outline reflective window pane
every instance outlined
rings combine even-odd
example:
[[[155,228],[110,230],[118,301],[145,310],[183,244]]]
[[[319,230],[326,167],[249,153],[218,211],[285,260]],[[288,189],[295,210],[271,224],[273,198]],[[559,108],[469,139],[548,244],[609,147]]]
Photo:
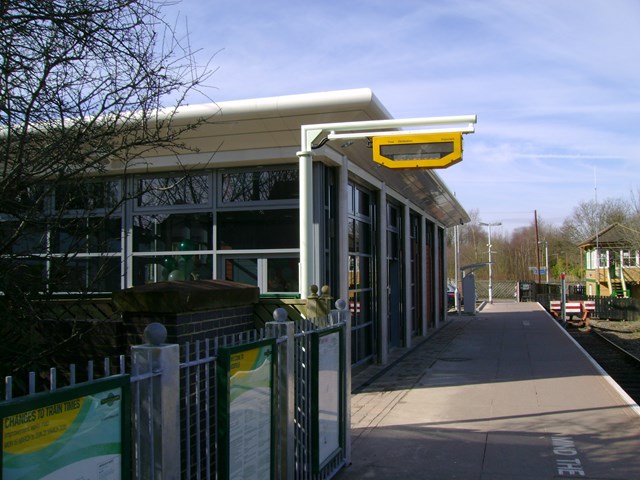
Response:
[[[45,186],[41,184],[31,186],[22,184],[13,184],[7,185],[3,195],[2,210],[0,214],[15,215],[22,216],[29,211],[28,215],[32,215],[37,212],[42,212],[44,209],[45,199],[47,195]]]
[[[145,257],[134,257],[133,264],[133,281],[134,285],[138,285],[163,281],[202,280],[212,278],[212,255],[184,255],[176,254],[174,255],[168,255]]]
[[[0,222],[0,245],[5,252],[15,254],[26,255],[36,253],[45,253],[47,246],[47,239],[46,228],[44,222],[37,224],[31,224],[27,226],[20,232],[15,232],[20,223],[12,221]]]
[[[350,252],[369,253],[370,251],[370,225],[357,220],[350,219],[348,224],[349,230],[349,238],[348,243]]]
[[[207,204],[209,201],[209,175],[185,175],[150,178],[139,178],[137,181],[137,203],[139,207],[148,207],[182,205],[192,205]]]
[[[121,259],[118,257],[80,258],[52,258],[51,263],[51,268],[49,281],[50,287],[53,291],[64,292],[107,292],[119,290],[121,285]]]
[[[356,213],[364,216],[369,217],[370,213],[370,198],[369,194],[357,188],[356,193]]]
[[[248,284],[251,285],[258,285],[258,260],[255,258],[236,258],[232,259],[226,259],[224,262],[224,270],[225,280]]]
[[[121,199],[120,180],[108,180],[106,181],[87,181],[68,183],[57,185],[55,191],[55,209],[59,211],[80,210],[111,209],[118,206]]]
[[[283,170],[257,170],[244,172],[222,173],[222,184],[221,199],[223,203],[297,199],[299,188],[298,169],[287,169]]]
[[[399,212],[397,208],[391,205],[387,205],[387,218],[388,228],[395,228],[395,229],[399,228]]]
[[[32,258],[14,257],[0,257],[0,278],[3,281],[2,288],[11,287],[18,287],[20,291],[41,292],[47,290],[47,277],[47,262],[45,258],[30,257]]]
[[[51,228],[52,246],[52,251],[56,253],[92,253],[119,252],[121,248],[121,218],[107,218],[91,217],[89,218],[81,218],[65,219]]]
[[[295,209],[283,209],[281,210],[260,210],[219,212],[218,217],[218,226],[217,230],[218,248],[226,250],[233,249],[260,249],[299,248],[299,211]]]
[[[267,292],[298,292],[298,272],[299,258],[267,258]]]
[[[213,215],[209,213],[199,213],[179,214],[136,215],[133,219],[133,247],[135,252],[179,251],[202,250],[212,250]]]

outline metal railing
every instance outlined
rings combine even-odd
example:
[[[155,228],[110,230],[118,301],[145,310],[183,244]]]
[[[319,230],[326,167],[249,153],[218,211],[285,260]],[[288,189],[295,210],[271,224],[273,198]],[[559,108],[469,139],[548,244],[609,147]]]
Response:
[[[275,478],[309,480],[331,479],[350,459],[350,413],[349,394],[351,389],[350,362],[350,315],[345,301],[339,300],[328,316],[294,322],[286,320],[286,312],[280,308],[274,312],[274,322],[267,322],[267,329],[190,343],[181,346],[164,343],[167,331],[161,324],[150,324],[145,331],[146,344],[132,347],[130,380],[131,390],[131,477],[137,479],[217,479],[219,468],[217,437],[218,419],[216,413],[218,362],[219,350],[225,347],[248,344],[268,338],[276,338],[277,366],[273,389],[275,398],[273,459]],[[339,449],[326,456],[318,452],[323,420],[318,417],[327,413],[318,407],[319,337],[327,332],[336,332],[340,339],[337,363],[340,367],[338,374],[328,378],[338,377],[339,416],[333,419],[339,423]],[[117,372],[112,373],[109,358],[104,361],[104,377],[125,374],[126,357],[121,355]],[[5,403],[13,400],[12,377],[5,377]],[[49,390],[58,389],[57,371],[51,368]],[[35,375],[32,371],[29,375],[29,395],[36,395]],[[88,362],[88,384],[93,381],[94,363]],[[71,365],[68,385],[74,385],[76,367]]]

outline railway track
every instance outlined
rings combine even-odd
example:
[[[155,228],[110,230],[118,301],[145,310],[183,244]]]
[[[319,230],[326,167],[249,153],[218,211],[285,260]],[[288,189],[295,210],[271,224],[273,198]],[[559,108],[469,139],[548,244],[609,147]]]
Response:
[[[592,328],[591,332],[587,332],[576,329],[570,329],[569,332],[572,336],[607,373],[612,379],[616,381],[625,392],[638,404],[640,404],[640,359],[630,353],[615,343],[598,332],[598,328]]]

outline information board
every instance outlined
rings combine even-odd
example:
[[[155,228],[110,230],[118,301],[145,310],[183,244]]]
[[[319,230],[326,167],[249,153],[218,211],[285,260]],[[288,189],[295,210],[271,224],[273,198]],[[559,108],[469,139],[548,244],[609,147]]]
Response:
[[[2,469],[0,475],[1,480],[35,479],[56,480],[117,480],[130,478],[130,426],[129,422],[130,404],[129,394],[130,386],[129,375],[119,375],[89,383],[63,388],[56,391],[32,395],[0,404],[2,448],[1,457]]]
[[[246,345],[219,349],[218,370],[218,442],[220,465],[219,478],[233,480],[269,480],[273,478],[273,420],[273,385],[275,340],[271,339]]]
[[[462,161],[462,132],[444,132],[440,133],[430,133],[372,137],[373,161],[392,169],[397,168],[446,168]]]
[[[317,332],[313,342],[314,394],[313,404],[317,409],[313,416],[316,434],[314,449],[314,467],[317,472],[338,453],[343,446],[343,440],[344,434],[342,426],[344,417],[344,393],[343,382],[345,365],[342,353],[342,327],[337,327],[333,329]]]

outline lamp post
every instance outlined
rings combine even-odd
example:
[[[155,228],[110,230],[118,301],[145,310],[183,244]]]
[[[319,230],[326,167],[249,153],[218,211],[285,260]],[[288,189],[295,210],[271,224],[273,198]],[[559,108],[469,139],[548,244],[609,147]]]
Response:
[[[548,252],[548,242],[545,240],[541,241],[539,241],[538,244],[544,244],[545,248],[545,262],[546,282],[548,285],[549,281],[549,273]]]
[[[488,289],[489,293],[489,303],[491,304],[493,303],[492,294],[492,255],[491,246],[492,248],[491,241],[491,226],[498,226],[502,225],[500,221],[495,223],[480,223],[480,225],[488,227],[488,253],[489,259],[488,257],[489,263],[489,285]]]

